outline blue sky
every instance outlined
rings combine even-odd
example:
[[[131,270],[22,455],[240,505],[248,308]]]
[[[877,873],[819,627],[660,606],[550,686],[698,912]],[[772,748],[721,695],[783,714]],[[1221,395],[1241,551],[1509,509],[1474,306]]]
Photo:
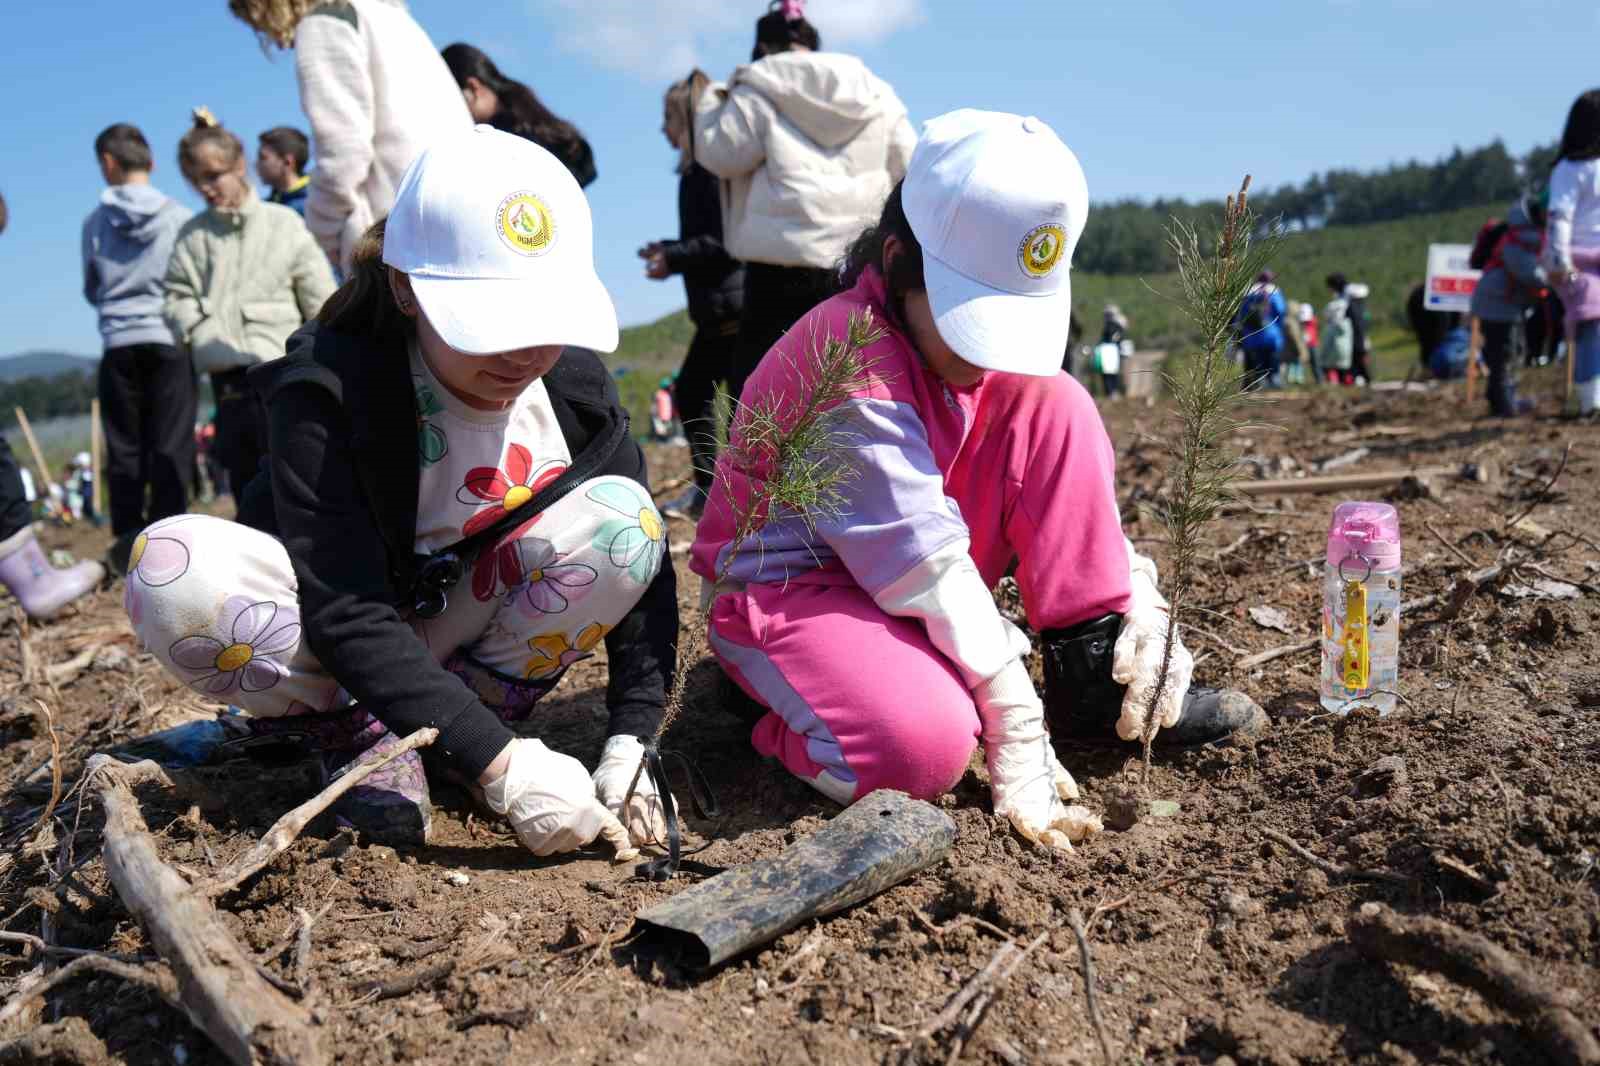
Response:
[[[1374,167],[1413,156],[1428,159],[1499,136],[1516,152],[1556,138],[1572,97],[1599,81],[1592,60],[1600,16],[1592,0],[1458,0],[1267,0],[1253,9],[1201,0],[811,0],[810,11],[827,47],[858,53],[899,91],[916,122],[961,105],[1037,114],[1052,124],[1083,161],[1093,200],[1164,195],[1219,196],[1252,171],[1258,188],[1301,179],[1328,166]],[[193,105],[205,103],[253,149],[258,131],[279,124],[302,125],[290,53],[265,54],[222,0],[164,0],[138,5],[103,0],[11,5],[6,12],[8,105],[0,123],[0,186],[10,206],[11,224],[0,240],[0,354],[47,347],[95,355],[100,347],[93,314],[79,292],[78,234],[101,188],[91,139],[112,121],[141,125],[157,154],[156,184],[196,206],[175,167],[175,146]],[[633,252],[643,241],[676,234],[674,156],[658,133],[661,92],[693,62],[720,78],[748,56],[753,21],[766,0],[414,0],[411,9],[439,46],[461,39],[477,44],[587,133],[601,174],[589,192],[596,217],[597,263],[625,325],[650,320],[683,304],[681,284],[645,280]]]

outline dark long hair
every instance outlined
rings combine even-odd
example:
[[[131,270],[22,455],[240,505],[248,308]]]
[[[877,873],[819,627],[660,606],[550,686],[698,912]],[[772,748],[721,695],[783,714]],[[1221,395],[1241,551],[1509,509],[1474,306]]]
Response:
[[[797,0],[771,0],[768,13],[757,19],[755,43],[752,53],[752,63],[764,56],[788,51],[798,44],[812,51],[820,50],[820,33],[803,15],[803,4]]]
[[[416,330],[414,320],[401,312],[395,301],[382,255],[387,218],[381,219],[366,230],[353,249],[352,264],[347,279],[326,301],[316,316],[318,322],[332,331],[369,337],[380,350],[390,350],[404,346]]]
[[[903,181],[896,184],[886,200],[878,222],[864,230],[848,247],[839,265],[840,284],[846,289],[853,287],[870,266],[884,272],[884,251],[886,239],[891,236],[897,238],[903,247],[901,253],[890,261],[885,277],[885,286],[891,311],[899,325],[905,324],[904,299],[908,292],[924,290],[923,252],[904,212],[902,193]]]
[[[526,84],[506,77],[483,51],[469,44],[458,42],[443,48],[442,55],[459,87],[465,88],[469,77],[475,78],[496,95],[500,106],[490,122],[496,128],[534,141],[564,160],[575,157],[581,149],[584,139],[576,127],[552,113]]]
[[[1578,162],[1600,158],[1600,89],[1592,89],[1577,97],[1570,108],[1559,147],[1556,162],[1566,159]]]

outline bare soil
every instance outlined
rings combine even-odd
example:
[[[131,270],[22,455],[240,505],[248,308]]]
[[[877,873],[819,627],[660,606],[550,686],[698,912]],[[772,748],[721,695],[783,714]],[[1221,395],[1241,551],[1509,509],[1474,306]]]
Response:
[[[1404,618],[1400,706],[1392,716],[1321,714],[1315,651],[1239,671],[1242,656],[1316,636],[1328,495],[1258,498],[1214,527],[1185,639],[1199,660],[1196,682],[1241,687],[1270,711],[1274,728],[1260,742],[1157,755],[1148,793],[1180,809],[1092,839],[1071,856],[1033,849],[992,816],[980,758],[944,806],[959,835],[948,861],[848,912],[808,925],[709,973],[694,972],[646,939],[626,939],[636,912],[717,868],[775,854],[837,810],[749,749],[745,727],[717,706],[716,668],[702,663],[667,746],[689,752],[715,784],[724,816],[690,825],[709,846],[675,882],[648,884],[596,854],[537,861],[454,790],[439,788],[435,842],[413,850],[369,844],[320,821],[284,856],[218,904],[237,938],[313,1007],[332,1058],[340,1063],[853,1063],[953,1061],[950,1030],[907,1049],[908,1041],[1003,945],[1044,935],[958,1054],[964,1063],[1101,1063],[1067,911],[1102,909],[1090,930],[1100,1004],[1118,1063],[1539,1063],[1547,1058],[1520,1020],[1440,975],[1363,960],[1343,936],[1347,918],[1367,901],[1440,918],[1487,937],[1592,1008],[1600,1002],[1600,662],[1600,502],[1600,428],[1558,421],[1552,395],[1538,418],[1495,423],[1465,411],[1457,388],[1420,394],[1332,392],[1283,399],[1268,416],[1282,428],[1246,442],[1265,476],[1284,476],[1362,446],[1372,451],[1350,470],[1475,463],[1499,469],[1490,483],[1446,477],[1397,498],[1406,537],[1408,598],[1443,591],[1474,566],[1532,560],[1473,596],[1453,620],[1422,609]],[[115,583],[54,624],[24,626],[0,603],[0,800],[0,926],[67,945],[141,955],[153,949],[116,898],[98,858],[99,811],[67,804],[39,848],[26,848],[52,781],[41,704],[53,714],[69,789],[90,752],[211,711],[134,648]],[[110,977],[89,975],[37,1000],[0,1035],[0,1062],[221,1063],[215,1047],[154,995]],[[236,855],[314,785],[310,769],[235,763],[211,772],[228,806],[196,816],[156,790],[140,796],[166,861],[199,873]],[[1129,534],[1164,562],[1159,526],[1137,504],[1160,493],[1161,449],[1139,435],[1165,423],[1165,409],[1119,400],[1104,412],[1118,447]],[[593,762],[603,737],[603,662],[577,665],[534,726],[549,743]],[[1138,779],[1135,752],[1064,749],[1061,755],[1097,811]],[[20,684],[20,641],[44,665],[103,644],[98,666],[61,688]],[[1336,865],[1400,874],[1403,881],[1333,878],[1262,835],[1270,828]],[[13,942],[0,945],[0,987],[8,996],[41,962]],[[47,530],[49,545],[98,555],[108,538],[93,530]],[[307,970],[294,967],[295,908],[316,915]],[[1550,575],[1582,586],[1578,599],[1518,598]],[[413,992],[375,1001],[361,985],[426,972]],[[1262,629],[1247,612],[1258,605],[1282,608],[1292,633]],[[657,453],[663,483],[686,472],[682,454]],[[1570,442],[1571,454],[1552,492],[1539,496]],[[1507,520],[1532,505],[1531,526],[1508,532]],[[46,873],[83,862],[64,882]],[[686,609],[698,588],[682,581]]]

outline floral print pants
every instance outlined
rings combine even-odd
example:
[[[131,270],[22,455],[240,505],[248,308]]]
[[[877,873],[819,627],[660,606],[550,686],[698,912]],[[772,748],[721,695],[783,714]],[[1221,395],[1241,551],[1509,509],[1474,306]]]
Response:
[[[448,595],[448,607],[437,619],[407,619],[413,630],[441,663],[459,649],[494,671],[520,678],[553,683],[571,664],[591,656],[605,634],[633,608],[664,562],[664,524],[644,487],[626,478],[603,476],[584,483],[486,552]],[[182,515],[154,523],[138,536],[130,556],[124,603],[139,639],[169,672],[203,695],[234,704],[250,715],[269,717],[337,710],[352,702],[341,683],[324,669],[304,639],[295,577],[283,544],[266,533],[213,516]]]

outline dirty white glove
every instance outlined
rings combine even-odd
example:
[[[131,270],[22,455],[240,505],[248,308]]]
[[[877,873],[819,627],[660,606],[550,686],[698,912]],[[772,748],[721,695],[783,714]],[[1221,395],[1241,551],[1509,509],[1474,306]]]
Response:
[[[1129,543],[1132,604],[1123,617],[1121,630],[1113,649],[1112,679],[1127,688],[1116,731],[1123,740],[1140,740],[1145,729],[1150,697],[1161,677],[1164,644],[1169,623],[1168,606],[1156,587],[1157,571],[1153,561],[1136,553]],[[1184,697],[1190,686],[1194,666],[1192,656],[1175,635],[1167,678],[1156,712],[1159,728],[1175,726],[1181,717]]]
[[[1099,819],[1081,806],[1065,806],[1062,801],[1079,797],[1076,784],[1054,756],[1044,722],[1043,708],[1021,659],[1012,660],[997,676],[979,684],[972,692],[980,720],[996,814],[1006,817],[1023,836],[1042,845],[1071,852],[1073,844],[1102,829]]]
[[[634,845],[665,844],[668,836],[664,808],[659,794],[648,773],[640,771],[645,747],[636,736],[622,734],[610,737],[605,744],[599,765],[593,776],[594,789],[600,800],[624,825]],[[625,814],[621,808],[632,784],[633,794]]]
[[[575,850],[602,836],[618,851],[618,860],[637,856],[620,821],[599,801],[589,774],[577,759],[552,751],[537,739],[515,738],[509,743],[507,772],[484,786],[484,797],[491,810],[506,817],[525,846],[536,855],[543,856]]]

